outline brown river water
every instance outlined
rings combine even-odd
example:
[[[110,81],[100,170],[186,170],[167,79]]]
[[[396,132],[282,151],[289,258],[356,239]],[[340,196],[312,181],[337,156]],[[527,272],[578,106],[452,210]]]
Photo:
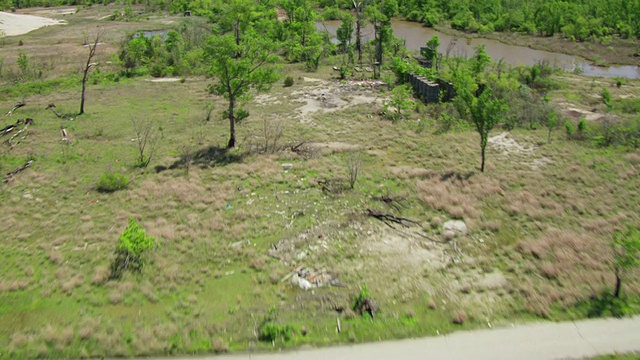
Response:
[[[513,65],[523,64],[531,66],[541,61],[547,61],[550,65],[572,71],[577,67],[582,69],[582,75],[601,77],[619,77],[633,79],[640,79],[640,70],[638,66],[619,66],[601,67],[592,65],[586,60],[580,57],[564,54],[532,49],[527,47],[505,44],[495,40],[487,39],[474,39],[458,38],[440,32],[432,28],[425,27],[419,23],[400,20],[392,20],[392,26],[395,36],[405,40],[407,48],[411,50],[417,50],[431,38],[437,35],[441,43],[439,52],[445,54],[448,50],[450,56],[473,56],[475,47],[483,44],[487,53],[492,57],[493,61],[498,61],[502,58],[504,62]],[[316,24],[319,30],[327,30],[334,38],[337,28],[341,25],[341,21],[325,21]],[[363,32],[363,38],[370,41],[373,37],[373,29],[370,24]]]

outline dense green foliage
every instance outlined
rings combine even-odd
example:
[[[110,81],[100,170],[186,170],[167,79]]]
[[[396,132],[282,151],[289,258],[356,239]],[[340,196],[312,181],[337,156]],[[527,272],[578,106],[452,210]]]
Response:
[[[570,39],[582,41],[594,38],[606,40],[611,36],[618,35],[625,38],[640,35],[640,0],[534,0],[530,1],[518,0],[400,0],[394,1],[392,6],[408,19],[423,22],[429,26],[436,25],[444,21],[449,22],[453,28],[473,32],[512,31],[549,36],[559,34]],[[256,3],[251,1],[235,1],[230,3],[220,0],[209,0],[195,1],[185,0],[161,1],[146,1],[134,0],[126,4],[144,4],[151,8],[157,8],[179,13],[189,10],[194,14],[207,16],[220,21],[219,15],[226,9],[235,7],[238,15],[247,18],[254,17],[260,13],[255,7],[274,10],[272,1]],[[316,16],[311,10],[312,6],[326,8],[323,14],[324,19],[337,19],[341,17],[339,9],[352,9],[353,3],[345,0],[320,0],[316,1],[284,0],[278,3],[287,13],[289,20],[301,16],[308,20],[314,21]],[[92,0],[1,0],[0,7],[5,9],[42,6],[77,5],[88,5],[96,3],[113,3],[109,0],[96,1]],[[371,14],[377,25],[380,14],[388,15],[390,1],[373,2]],[[225,19],[228,26],[234,21],[235,17]],[[288,9],[295,9],[295,15]],[[302,3],[308,4],[301,8]]]
[[[140,33],[125,39],[120,45],[119,58],[127,76],[149,74],[155,77],[185,75],[204,73],[204,66],[202,61],[203,53],[202,46],[207,35],[206,31],[185,22],[180,28],[152,36]]]
[[[443,20],[449,21],[454,28],[474,32],[513,31],[550,36],[557,34],[576,40],[586,40],[593,37],[598,38],[613,35],[627,37],[640,35],[640,3],[636,0],[616,0],[612,1],[596,0],[557,0],[553,1],[541,0],[526,1],[520,0],[511,1],[497,0],[457,0],[453,1],[433,0],[405,0],[399,2],[402,13],[410,19],[433,25]]]

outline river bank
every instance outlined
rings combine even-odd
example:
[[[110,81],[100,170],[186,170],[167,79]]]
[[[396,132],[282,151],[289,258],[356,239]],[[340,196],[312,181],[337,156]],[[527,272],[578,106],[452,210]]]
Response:
[[[565,39],[558,35],[551,37],[547,37],[535,35],[528,35],[511,32],[495,32],[483,34],[463,32],[452,28],[447,25],[440,25],[435,27],[436,30],[449,35],[470,39],[486,39],[495,40],[507,45],[522,46],[537,50],[559,53],[581,57],[591,62],[597,66],[625,65],[640,66],[640,42],[633,39],[612,38],[610,42],[604,44],[593,42],[584,42],[572,41]]]

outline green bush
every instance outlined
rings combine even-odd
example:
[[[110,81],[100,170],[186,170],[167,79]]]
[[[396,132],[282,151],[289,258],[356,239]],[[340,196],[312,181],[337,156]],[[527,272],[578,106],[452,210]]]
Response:
[[[565,123],[565,127],[567,138],[567,139],[571,139],[575,133],[575,128],[573,124],[569,121],[566,121]]]
[[[98,191],[103,192],[113,192],[124,189],[128,187],[129,181],[128,177],[122,174],[116,173],[104,173],[101,177],[96,187]]]
[[[588,129],[588,125],[586,121],[587,120],[583,118],[579,120],[578,125],[578,132],[581,136],[585,134],[586,133]]]
[[[120,278],[125,270],[141,271],[144,266],[143,254],[149,249],[153,248],[157,241],[152,237],[147,235],[144,229],[135,222],[134,218],[129,218],[129,225],[119,237],[119,242],[115,250],[116,256],[111,265],[111,278],[116,279]]]
[[[277,341],[281,336],[284,341],[290,340],[293,334],[293,327],[289,325],[281,325],[271,322],[265,322],[260,328],[260,334],[259,338],[261,341],[272,342]]]
[[[294,82],[294,80],[291,76],[287,76],[284,81],[284,87],[289,87],[293,86]]]
[[[334,6],[335,7],[328,7],[323,11],[322,16],[323,20],[340,20],[342,17],[343,13],[339,8]]]

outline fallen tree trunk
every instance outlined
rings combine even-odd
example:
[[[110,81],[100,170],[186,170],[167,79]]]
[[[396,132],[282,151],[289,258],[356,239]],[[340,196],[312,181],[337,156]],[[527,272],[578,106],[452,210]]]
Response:
[[[1,137],[9,133],[15,129],[18,126],[24,123],[24,119],[18,119],[14,124],[6,126],[6,127],[1,130],[0,131],[0,137]]]
[[[383,222],[391,228],[395,228],[392,224],[398,224],[404,227],[409,227],[409,225],[407,224],[420,225],[419,222],[406,218],[394,216],[394,215],[382,213],[372,209],[366,209],[366,215],[377,219]]]
[[[30,125],[34,123],[33,119],[29,118],[28,118],[23,122],[25,123],[24,127],[15,133],[11,138],[7,140],[7,143],[11,149],[15,145],[12,143],[12,139],[13,140],[26,130],[29,126]],[[18,144],[20,142],[19,140]]]
[[[16,174],[26,169],[31,165],[34,160],[29,160],[23,165],[8,173],[5,178],[3,183],[7,183],[11,181]]]
[[[51,110],[58,118],[68,120],[70,121],[73,120],[73,116],[68,114],[61,113],[56,110],[56,107],[54,103],[52,103],[48,105],[47,110]]]
[[[19,108],[23,107],[27,104],[26,103],[22,101],[18,103],[15,106],[5,114],[5,116],[11,116],[13,112]]]

